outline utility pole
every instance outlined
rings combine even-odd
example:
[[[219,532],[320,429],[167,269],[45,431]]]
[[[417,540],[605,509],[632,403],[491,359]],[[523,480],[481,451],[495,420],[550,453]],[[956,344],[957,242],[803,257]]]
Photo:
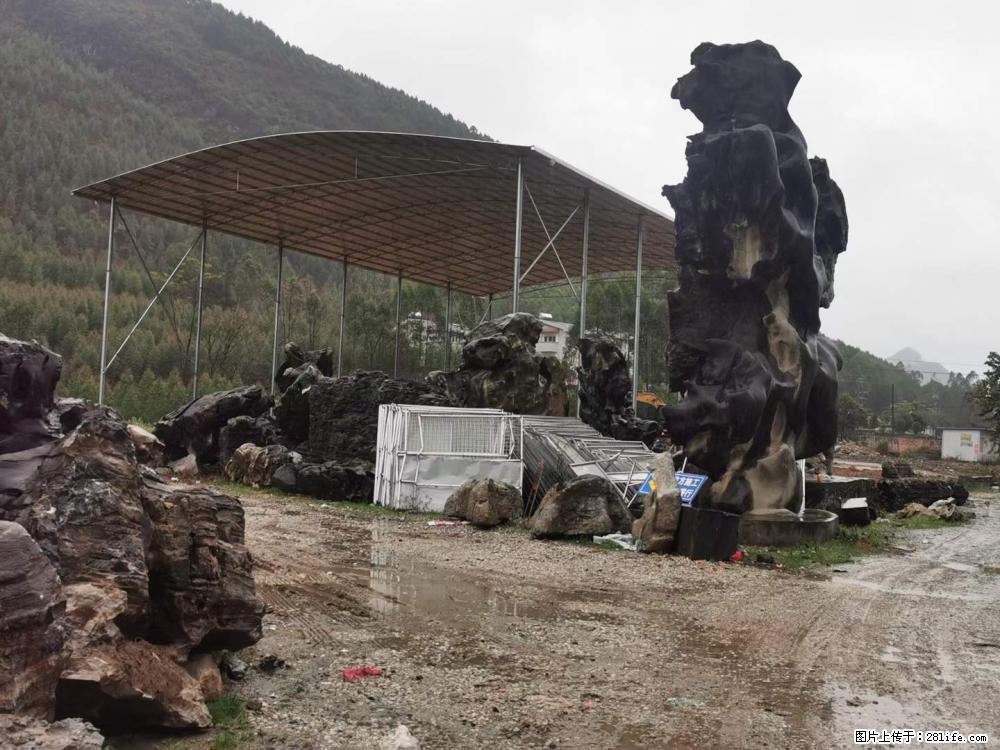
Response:
[[[895,388],[894,383],[891,386],[891,431],[894,436],[896,432],[895,407]]]

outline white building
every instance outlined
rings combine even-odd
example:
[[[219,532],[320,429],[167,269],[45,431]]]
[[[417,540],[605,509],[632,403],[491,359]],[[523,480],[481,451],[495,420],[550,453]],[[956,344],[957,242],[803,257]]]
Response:
[[[941,433],[941,459],[954,459],[971,462],[988,461],[996,461],[1000,456],[994,452],[989,430],[980,428],[942,428]]]
[[[553,356],[561,360],[564,356],[573,324],[565,322],[542,318],[543,328],[537,344],[535,348],[537,353],[544,356]]]

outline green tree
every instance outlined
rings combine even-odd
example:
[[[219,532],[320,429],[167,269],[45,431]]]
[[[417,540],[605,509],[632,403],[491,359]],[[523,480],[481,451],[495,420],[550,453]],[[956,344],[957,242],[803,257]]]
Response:
[[[1000,352],[990,352],[985,363],[986,370],[982,378],[977,381],[973,387],[973,396],[982,416],[988,423],[992,432],[992,441],[994,448],[994,452],[1000,451]]]

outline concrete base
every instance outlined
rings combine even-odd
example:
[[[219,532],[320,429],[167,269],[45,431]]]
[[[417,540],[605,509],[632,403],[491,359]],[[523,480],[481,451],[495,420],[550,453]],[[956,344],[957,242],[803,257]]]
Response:
[[[744,512],[741,517],[739,532],[739,542],[743,545],[783,547],[814,543],[829,540],[837,534],[839,527],[839,520],[837,514],[829,511],[807,508],[801,516],[786,510],[752,510]]]
[[[682,507],[678,531],[676,553],[697,560],[729,560],[737,548],[740,519],[739,515],[712,509],[691,507]]]

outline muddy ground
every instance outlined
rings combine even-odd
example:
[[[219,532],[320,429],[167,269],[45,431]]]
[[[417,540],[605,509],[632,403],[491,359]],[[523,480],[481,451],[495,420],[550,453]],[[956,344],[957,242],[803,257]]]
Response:
[[[742,566],[697,563],[676,557],[643,556],[570,543],[534,541],[522,532],[428,527],[425,518],[384,518],[360,511],[245,493],[248,541],[256,560],[258,588],[268,607],[263,641],[242,655],[251,663],[272,653],[290,664],[269,674],[256,668],[233,689],[253,703],[251,748],[377,748],[402,722],[425,748],[828,748],[853,746],[852,728],[904,728],[1000,734],[1000,496],[977,499],[978,518],[971,524],[938,530],[905,532],[909,552],[871,557],[820,577]],[[345,683],[340,669],[370,665],[383,668],[385,675]]]

